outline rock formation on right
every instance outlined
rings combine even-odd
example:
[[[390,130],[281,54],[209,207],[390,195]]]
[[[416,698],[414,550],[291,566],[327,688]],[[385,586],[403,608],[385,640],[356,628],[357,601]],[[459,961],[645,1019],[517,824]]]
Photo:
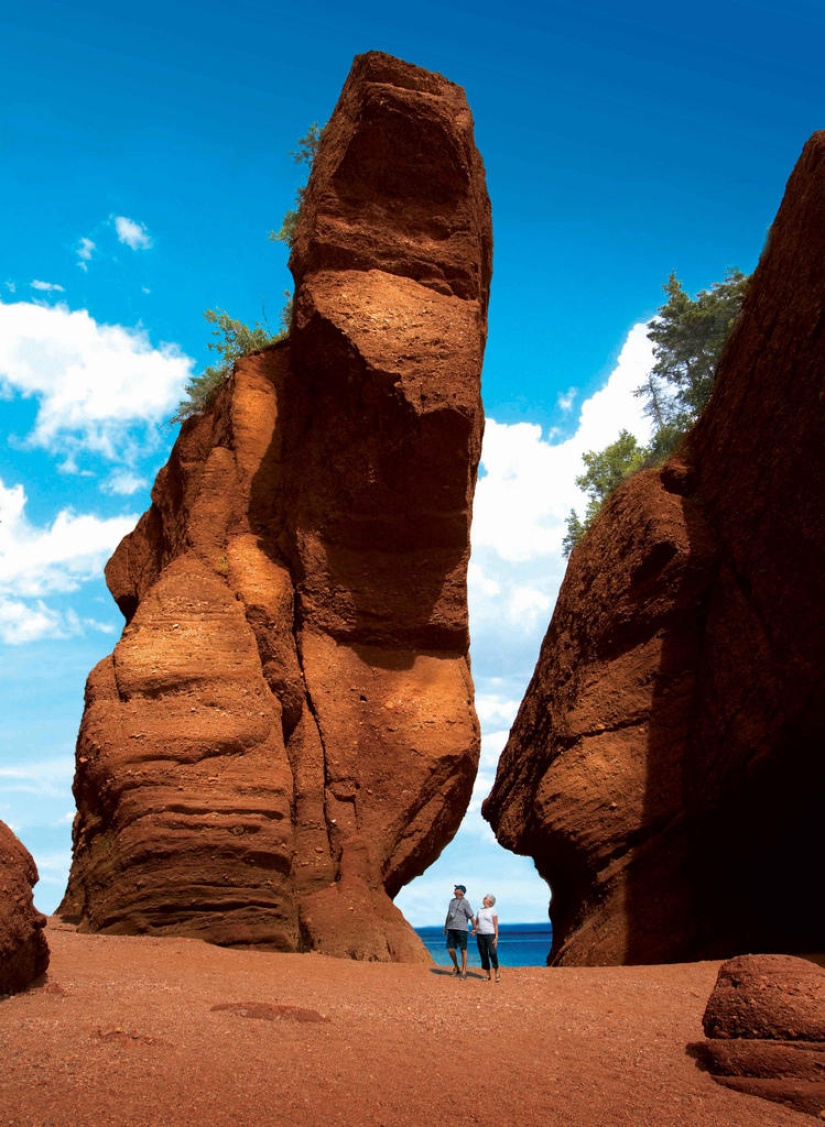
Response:
[[[825,516],[825,131],[809,140],[792,175],[734,331],[721,358],[712,399],[678,454],[663,466],[638,473],[609,498],[583,543],[574,550],[535,672],[500,761],[494,788],[482,808],[503,846],[531,857],[551,888],[555,964],[582,965],[665,962],[726,957],[748,951],[799,953],[825,950],[825,908],[816,878],[823,861],[821,810],[825,788],[825,603],[822,592]]]

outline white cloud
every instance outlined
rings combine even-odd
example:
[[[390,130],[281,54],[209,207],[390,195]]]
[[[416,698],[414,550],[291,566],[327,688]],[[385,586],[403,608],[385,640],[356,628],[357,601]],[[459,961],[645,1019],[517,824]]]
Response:
[[[5,487],[0,480],[0,641],[10,645],[24,644],[44,638],[63,638],[83,633],[88,628],[109,632],[111,627],[88,618],[81,620],[73,610],[57,611],[45,601],[51,596],[75,592],[85,583],[100,576],[106,561],[122,537],[132,530],[137,518],[135,514],[106,519],[89,514],[76,514],[67,510],[61,511],[50,525],[36,528],[25,516],[26,497],[22,486]]]
[[[71,851],[67,849],[62,851],[48,853],[38,852],[35,858],[39,881],[34,897],[36,906],[47,914],[53,913],[52,902],[56,908],[67,886],[71,862]],[[45,907],[40,904],[43,897],[47,897],[48,901]]]
[[[124,496],[130,496],[141,490],[147,489],[149,484],[146,478],[139,476],[128,470],[114,472],[100,487],[107,493]]]
[[[650,422],[643,414],[641,401],[632,395],[651,366],[652,354],[644,323],[633,327],[606,385],[582,404],[576,433],[564,442],[554,443],[543,440],[540,426],[527,423],[508,425],[487,419],[481,462],[486,472],[477,486],[472,533],[473,549],[490,547],[503,559],[516,562],[559,553],[566,528],[565,521],[571,507],[581,506],[583,498],[574,480],[582,471],[582,454],[588,450],[602,448],[615,440],[623,427],[643,441],[649,440]]]
[[[483,473],[477,485],[472,530],[472,557],[468,575],[473,665],[477,685],[485,692],[486,676],[505,667],[511,671],[510,692],[523,691],[533,667],[566,567],[562,546],[570,508],[583,512],[586,499],[574,482],[582,472],[582,453],[607,446],[625,428],[645,443],[650,437],[650,422],[643,414],[641,401],[633,395],[652,365],[651,346],[644,323],[631,329],[616,365],[604,386],[581,405],[576,432],[563,442],[542,434],[541,426],[525,423],[506,425],[487,418],[482,454]]]
[[[506,728],[491,728],[489,724],[482,722],[483,728],[479,766],[467,814],[462,825],[462,832],[491,841],[496,840],[489,824],[481,817],[481,804],[493,787],[499,758],[508,738],[510,727],[517,711],[517,705],[506,721]]]
[[[477,715],[484,730],[488,732],[495,728],[509,729],[520,704],[520,700],[510,697],[502,696],[501,692],[491,691],[495,687],[490,684],[486,691],[477,695],[475,703]]]
[[[33,280],[30,284],[31,288],[43,292],[64,292],[64,286],[55,283],[51,283],[39,280]]]
[[[41,528],[30,524],[25,515],[26,495],[21,485],[6,488],[0,480],[0,511],[2,515],[0,526],[0,592],[11,593],[18,597],[42,597],[51,593],[76,590],[81,582],[99,575],[105,560],[123,536],[133,529],[137,519],[135,514],[103,519],[90,514],[76,514],[68,510],[60,511],[51,525]]]
[[[74,776],[74,758],[71,754],[32,762],[23,762],[11,767],[0,765],[0,779],[4,792],[24,792],[38,795],[44,798],[60,798],[65,796]],[[64,816],[60,820],[62,824],[67,820]]]
[[[91,259],[97,248],[95,242],[87,237],[81,237],[77,251],[79,262],[76,264],[85,272],[89,271],[87,264]]]
[[[48,608],[41,600],[31,604],[7,598],[0,593],[0,642],[9,645],[17,645],[33,642],[48,637],[65,637],[67,632],[63,629],[60,614]]]
[[[558,396],[557,403],[559,409],[566,413],[572,410],[576,398],[578,393],[576,388],[570,388],[567,392]]]
[[[0,303],[0,395],[34,397],[40,402],[33,432],[27,437],[30,444],[67,457],[66,469],[74,470],[78,455],[87,450],[112,462],[131,466],[140,456],[160,445],[158,425],[170,415],[192,370],[194,362],[174,345],[153,346],[144,330],[97,323],[86,310],[72,311],[62,304],[51,307],[30,303]]]
[[[141,250],[150,249],[153,245],[151,237],[143,224],[123,216],[115,216],[114,223],[119,241],[135,250]]]

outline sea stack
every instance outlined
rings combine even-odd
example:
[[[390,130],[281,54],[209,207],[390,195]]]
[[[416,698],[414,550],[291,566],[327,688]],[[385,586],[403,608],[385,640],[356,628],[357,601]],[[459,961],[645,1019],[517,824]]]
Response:
[[[720,363],[711,400],[680,451],[664,466],[637,474],[611,496],[582,544],[574,550],[535,672],[507,743],[484,812],[503,846],[532,856],[551,888],[556,964],[650,963],[726,957],[748,951],[798,953],[825,950],[825,903],[809,884],[822,859],[821,808],[825,787],[825,603],[821,593],[825,533],[825,133],[816,133],[805,145]]]
[[[152,506],[107,566],[107,582],[127,621],[119,644],[90,674],[77,750],[74,862],[60,914],[94,931],[186,935],[215,942],[374,960],[430,961],[425,949],[391,901],[402,886],[425,870],[454,835],[466,810],[477,768],[480,741],[468,657],[466,582],[471,514],[483,425],[480,383],[491,267],[491,223],[483,169],[463,91],[444,78],[378,52],[356,58],[317,155],[299,218],[290,265],[295,279],[294,322],[288,341],[242,360],[211,409],[187,422],[153,489]]]

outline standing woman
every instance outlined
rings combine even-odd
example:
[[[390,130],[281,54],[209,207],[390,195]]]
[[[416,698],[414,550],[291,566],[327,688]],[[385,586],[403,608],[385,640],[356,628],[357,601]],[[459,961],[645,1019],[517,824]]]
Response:
[[[497,898],[493,895],[489,894],[483,898],[483,906],[473,921],[474,928],[473,932],[476,936],[479,953],[483,969],[487,972],[487,981],[492,981],[491,974],[491,965],[495,972],[495,982],[500,983],[499,965],[497,952],[498,934],[498,916],[494,906]]]

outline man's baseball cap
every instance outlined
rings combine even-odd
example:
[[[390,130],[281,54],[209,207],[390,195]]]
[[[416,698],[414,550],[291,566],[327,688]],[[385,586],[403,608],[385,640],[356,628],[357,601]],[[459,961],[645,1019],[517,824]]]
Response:
[[[467,887],[462,884],[457,884],[453,887],[457,890],[461,890],[462,894],[466,894],[466,888]]]

